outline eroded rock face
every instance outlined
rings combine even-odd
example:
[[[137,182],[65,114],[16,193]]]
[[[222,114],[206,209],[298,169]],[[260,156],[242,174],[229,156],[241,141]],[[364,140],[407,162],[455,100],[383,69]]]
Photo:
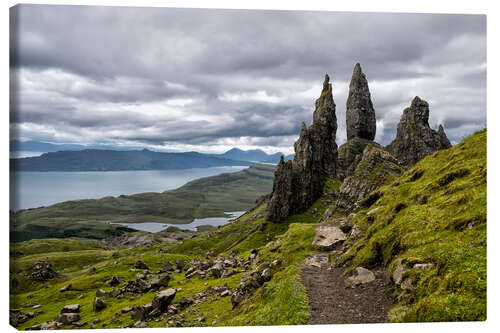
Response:
[[[328,177],[336,178],[337,164],[337,146],[335,141],[336,137],[337,123],[335,111],[335,105],[332,95],[332,87],[329,81],[329,76],[325,75],[321,96],[316,100],[312,126],[308,128],[303,122],[299,139],[294,143],[295,155],[293,162],[289,161],[285,163],[282,157],[275,171],[275,177],[270,201],[267,208],[267,218],[272,221],[279,222],[291,214],[304,212],[317,199],[322,195],[324,185]]]
[[[347,209],[353,208],[357,202],[365,198],[370,193],[388,181],[393,177],[398,177],[404,170],[395,157],[382,147],[375,143],[371,143],[365,149],[361,159],[354,173],[345,179],[339,190],[339,198],[335,203],[340,207]]]
[[[411,106],[405,109],[398,125],[396,138],[391,144],[386,147],[404,166],[412,166],[424,157],[433,153],[438,150],[443,149],[450,148],[451,145],[441,124],[437,132],[430,128],[428,123],[429,115],[429,107],[428,103],[417,96],[411,101]]]
[[[340,146],[338,152],[338,165],[337,176],[341,181],[353,174],[357,166],[360,161],[364,150],[368,144],[373,142],[376,132],[376,120],[367,80],[358,62],[355,66],[349,88],[349,94],[346,106],[346,118],[347,142]]]
[[[354,68],[349,88],[349,94],[346,105],[346,119],[347,139],[359,138],[366,139],[371,141],[374,140],[376,132],[376,124],[375,113],[371,99],[367,80],[365,75],[362,71],[360,64],[358,62]]]
[[[362,156],[364,150],[368,144],[373,143],[373,141],[356,137],[349,140],[340,146],[338,150],[338,163],[337,178],[343,180],[347,177],[353,174],[357,166],[361,160]]]

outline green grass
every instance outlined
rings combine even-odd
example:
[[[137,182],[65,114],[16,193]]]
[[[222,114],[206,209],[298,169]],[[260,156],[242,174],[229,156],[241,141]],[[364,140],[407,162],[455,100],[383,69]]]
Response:
[[[363,232],[363,236],[339,262],[353,261],[354,265],[367,267],[388,266],[392,272],[398,260],[402,259],[411,264],[432,262],[436,265],[433,269],[411,270],[406,273],[413,281],[416,289],[415,293],[401,292],[402,300],[390,313],[392,321],[469,321],[486,319],[486,129],[465,139],[459,144],[449,149],[437,152],[422,160],[392,183],[377,190],[383,195],[370,207],[358,212],[354,222]],[[364,213],[376,207],[380,207],[370,219]]]
[[[76,239],[54,240],[35,240],[11,245],[11,278],[17,278],[20,286],[10,294],[11,309],[27,303],[40,302],[45,313],[22,324],[21,329],[55,318],[64,305],[78,303],[82,305],[82,320],[90,323],[98,317],[107,327],[125,326],[134,323],[129,314],[122,315],[115,323],[111,318],[123,308],[150,302],[156,293],[147,293],[135,299],[106,299],[109,307],[97,314],[90,309],[96,288],[111,289],[104,286],[104,282],[113,276],[132,281],[137,273],[131,270],[136,259],[145,261],[152,271],[159,269],[164,260],[203,258],[210,249],[220,256],[237,250],[239,258],[246,258],[252,249],[261,248],[257,266],[279,260],[280,264],[272,269],[273,278],[255,291],[251,297],[233,309],[229,297],[216,297],[209,302],[191,307],[194,311],[183,311],[187,325],[224,326],[306,324],[309,317],[307,295],[300,278],[300,268],[305,258],[317,252],[311,245],[315,234],[314,228],[334,198],[334,190],[339,188],[340,181],[328,180],[325,186],[325,196],[316,201],[312,207],[302,214],[292,216],[280,223],[265,221],[266,203],[221,228],[207,230],[190,239],[173,243],[133,249],[107,249],[87,240]],[[412,280],[415,290],[411,292],[395,288],[399,303],[390,311],[388,320],[398,322],[421,321],[455,321],[486,320],[486,131],[480,131],[452,148],[434,153],[421,161],[401,176],[376,190],[379,196],[370,206],[356,211],[353,222],[362,232],[360,240],[348,239],[349,251],[342,256],[333,258],[339,263],[345,263],[348,270],[360,265],[367,268],[386,267],[391,275],[398,260],[405,260],[410,267],[416,263],[434,263],[434,268],[410,269],[403,276]],[[241,273],[224,279],[192,279],[185,284],[178,283],[186,278],[181,274],[176,274],[169,286],[180,289],[174,300],[200,292],[211,286],[227,285],[234,290],[242,277]],[[38,260],[49,260],[63,276],[45,283],[34,282],[24,277],[24,270]],[[69,282],[78,290],[60,294],[59,289]],[[165,321],[148,322],[148,327],[165,327]],[[203,313],[207,320],[201,324],[194,320]],[[88,275],[90,266],[96,267],[98,274]],[[346,214],[339,209],[333,219],[342,217]],[[120,252],[118,258],[111,256],[116,251]],[[366,212],[380,208],[369,216]],[[167,253],[157,253],[160,248]]]

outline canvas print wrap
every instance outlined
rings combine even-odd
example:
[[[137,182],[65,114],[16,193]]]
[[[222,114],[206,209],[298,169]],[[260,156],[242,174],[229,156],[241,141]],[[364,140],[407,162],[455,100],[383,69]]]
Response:
[[[211,9],[34,5],[18,5],[10,8],[10,325],[20,330],[336,324],[450,321],[485,321],[486,317],[486,15]]]

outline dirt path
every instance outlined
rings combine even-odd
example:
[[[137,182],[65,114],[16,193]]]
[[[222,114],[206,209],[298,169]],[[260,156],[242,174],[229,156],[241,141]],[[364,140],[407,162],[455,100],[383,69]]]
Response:
[[[309,299],[311,317],[308,324],[340,324],[371,323],[386,322],[387,314],[390,308],[394,305],[394,301],[390,287],[390,283],[385,272],[374,272],[376,276],[376,280],[370,283],[364,285],[360,285],[355,288],[346,288],[344,285],[344,278],[342,274],[345,269],[330,267],[326,254],[316,258],[305,265],[302,270],[302,281],[306,288]]]

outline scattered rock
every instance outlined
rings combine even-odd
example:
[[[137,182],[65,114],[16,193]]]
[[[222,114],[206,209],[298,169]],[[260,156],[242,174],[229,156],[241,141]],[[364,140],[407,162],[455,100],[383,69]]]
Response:
[[[165,290],[161,291],[153,298],[152,305],[154,309],[158,309],[161,313],[167,310],[167,308],[170,304],[174,298],[176,294],[176,290],[172,288],[170,288]]]
[[[344,282],[346,286],[347,287],[351,287],[351,288],[355,287],[360,284],[364,284],[369,283],[375,280],[375,275],[369,270],[362,267],[357,267],[354,272],[354,275],[347,278]]]
[[[109,287],[113,287],[119,285],[121,281],[120,280],[118,277],[114,276],[104,284]]]
[[[98,289],[97,291],[96,289],[96,296],[101,297],[99,296],[104,296],[106,295],[106,291],[102,289]]]
[[[57,272],[52,269],[52,267],[51,263],[45,261],[42,261],[35,263],[29,270],[30,273],[29,276],[31,279],[36,280],[42,282],[58,277],[59,275]]]
[[[80,304],[70,304],[72,305],[68,305],[64,306],[61,310],[61,313],[76,313],[80,312]]]
[[[105,308],[107,307],[106,302],[102,299],[98,297],[95,297],[93,304],[93,311],[100,311]]]
[[[56,317],[55,320],[57,322],[64,324],[70,324],[74,322],[76,322],[80,320],[80,315],[77,313],[62,313]]]
[[[58,291],[62,292],[65,292],[70,290],[72,286],[73,285],[70,284],[66,285],[59,289],[61,290]]]
[[[342,230],[335,226],[319,226],[315,228],[317,233],[314,240],[312,244],[324,250],[332,250],[336,245],[341,243],[347,239],[346,234]]]

